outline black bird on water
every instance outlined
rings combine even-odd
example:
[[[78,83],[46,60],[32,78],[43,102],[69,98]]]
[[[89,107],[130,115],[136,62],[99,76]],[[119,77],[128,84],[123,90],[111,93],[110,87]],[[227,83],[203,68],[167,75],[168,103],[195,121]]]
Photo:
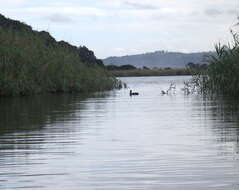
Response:
[[[129,94],[130,96],[135,95],[139,95],[139,93],[137,92],[132,92],[132,91],[131,89]]]

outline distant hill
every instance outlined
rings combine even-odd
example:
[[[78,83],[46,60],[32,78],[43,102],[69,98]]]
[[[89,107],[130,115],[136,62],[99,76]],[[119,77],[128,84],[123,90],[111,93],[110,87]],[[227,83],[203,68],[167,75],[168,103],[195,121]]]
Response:
[[[162,68],[170,67],[173,68],[184,68],[186,64],[190,62],[195,63],[201,63],[205,61],[207,56],[210,55],[215,54],[212,52],[188,53],[170,52],[164,51],[157,51],[155,52],[142,54],[134,55],[130,55],[119,57],[109,57],[103,60],[104,64],[107,65],[124,65],[129,64],[133,65],[137,67],[141,67],[145,66],[151,68],[155,67]]]

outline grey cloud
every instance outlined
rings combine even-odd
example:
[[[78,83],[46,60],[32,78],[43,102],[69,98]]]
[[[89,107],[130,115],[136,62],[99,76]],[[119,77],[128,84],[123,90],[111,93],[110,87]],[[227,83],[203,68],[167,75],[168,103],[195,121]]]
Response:
[[[237,9],[232,9],[227,12],[229,14],[239,16],[239,8]]]
[[[71,16],[62,14],[53,14],[46,17],[46,18],[52,22],[61,23],[63,23],[72,22],[73,20]]]
[[[205,14],[209,16],[216,16],[221,15],[224,13],[220,10],[216,9],[207,9],[206,11],[205,9]]]
[[[144,4],[135,2],[126,1],[125,0],[124,5],[128,6],[132,8],[144,10],[152,10],[159,9],[159,7],[157,6],[152,5],[148,4]]]
[[[234,8],[236,9],[230,9],[222,11],[217,9],[208,9],[204,11],[207,16],[212,16],[227,15],[232,15],[239,16],[239,8]]]

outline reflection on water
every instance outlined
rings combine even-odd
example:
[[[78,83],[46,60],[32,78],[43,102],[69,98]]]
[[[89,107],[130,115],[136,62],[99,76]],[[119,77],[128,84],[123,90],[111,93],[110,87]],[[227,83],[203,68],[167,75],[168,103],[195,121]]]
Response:
[[[0,98],[0,189],[41,189],[45,190],[58,189],[76,190],[81,189],[108,190],[137,189],[224,189],[239,189],[239,145],[238,141],[239,133],[239,105],[237,101],[230,99],[209,99],[197,95],[185,96],[180,89],[183,83],[188,77],[140,77],[136,78],[121,78],[135,91],[141,92],[139,97],[129,97],[129,89],[109,92],[105,94],[83,97],[79,95],[30,97],[20,98]],[[166,90],[172,80],[177,86],[176,92],[169,95],[161,95],[161,90]]]
[[[226,153],[228,153],[228,157],[231,159],[235,159],[239,160],[238,154],[239,152],[239,104],[238,100],[235,100],[227,98],[218,98],[216,99],[204,99],[202,103],[203,105],[203,112],[207,117],[204,119],[206,120],[208,116],[210,118],[208,126],[210,126],[210,129],[214,135],[214,140],[219,142],[224,143],[224,147],[227,148]]]

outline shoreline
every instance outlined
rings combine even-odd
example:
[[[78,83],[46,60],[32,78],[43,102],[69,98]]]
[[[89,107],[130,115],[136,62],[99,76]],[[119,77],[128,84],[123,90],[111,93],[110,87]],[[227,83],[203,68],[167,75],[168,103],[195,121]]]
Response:
[[[184,68],[179,68],[181,69],[153,69],[147,70],[149,69],[144,69],[126,70],[120,70],[110,71],[111,75],[112,75],[115,77],[139,77],[156,76],[181,76],[186,75],[184,76],[194,75],[195,73],[195,71]]]

